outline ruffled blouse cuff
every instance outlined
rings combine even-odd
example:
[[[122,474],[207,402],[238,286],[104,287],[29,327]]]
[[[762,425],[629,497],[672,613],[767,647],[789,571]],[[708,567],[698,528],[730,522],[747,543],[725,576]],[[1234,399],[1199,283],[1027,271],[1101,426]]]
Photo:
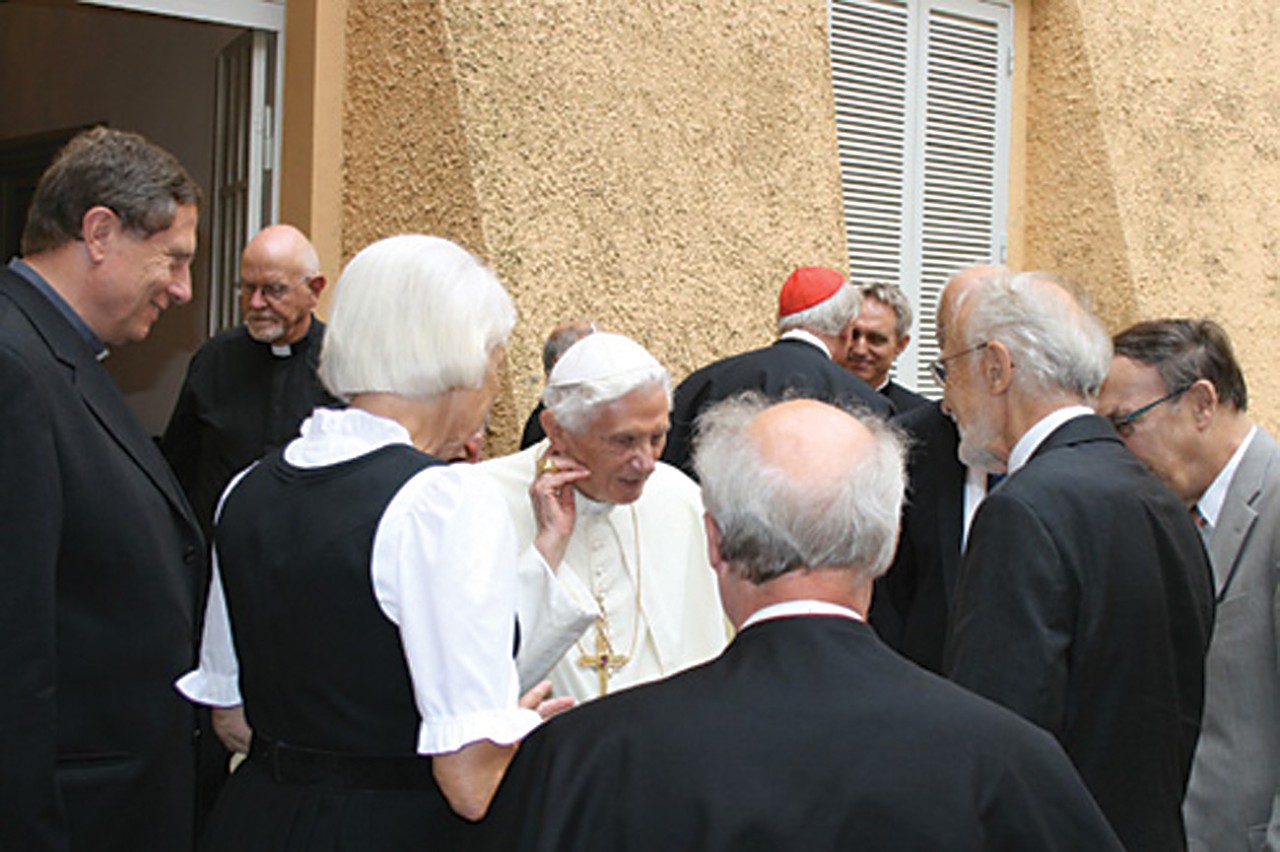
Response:
[[[522,739],[541,723],[541,718],[535,710],[518,707],[508,709],[477,712],[447,720],[423,721],[420,726],[418,741],[418,754],[427,755],[453,752],[472,742],[489,740],[498,745],[510,745]]]
[[[242,701],[238,687],[238,677],[213,674],[197,668],[183,676],[175,683],[175,688],[189,700],[196,703],[216,707],[232,707],[240,705]]]

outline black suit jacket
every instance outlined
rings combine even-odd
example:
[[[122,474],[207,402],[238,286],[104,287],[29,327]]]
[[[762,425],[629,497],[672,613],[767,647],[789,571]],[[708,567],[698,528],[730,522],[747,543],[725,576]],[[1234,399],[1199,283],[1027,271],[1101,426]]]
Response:
[[[869,385],[836,363],[815,345],[799,339],[781,339],[769,346],[737,355],[706,366],[689,375],[675,390],[670,433],[661,459],[695,477],[691,462],[692,441],[696,419],[701,412],[715,403],[745,390],[756,390],[771,398],[781,398],[789,393],[823,400],[860,404],[875,413],[887,417],[893,413],[892,404]]]
[[[703,852],[751,850],[973,850],[1119,850],[1117,842],[1064,755],[1050,737],[1007,712],[908,663],[881,644],[865,624],[837,616],[807,616],[768,620],[743,629],[719,659],[665,680],[625,690],[562,714],[535,731],[522,745],[482,826],[485,849],[549,852],[649,850]]]
[[[1025,465],[985,498],[972,523],[954,604],[944,667],[955,681],[1006,706],[1056,735],[1129,851],[1184,849],[1181,807],[1201,718],[1205,656],[1213,621],[1213,589],[1209,565],[1197,532],[1184,505],[1126,450],[1113,428],[1101,417],[1092,414],[1068,421],[1048,436]]]
[[[194,713],[171,684],[194,664],[196,584],[205,552],[198,525],[175,478],[82,337],[41,293],[9,269],[0,270],[0,458],[0,538],[5,544],[0,615],[0,819],[0,849],[181,850],[192,846]]]
[[[519,446],[521,450],[525,449],[543,440],[546,436],[541,423],[541,414],[545,407],[540,400],[528,417],[523,428]]]
[[[893,422],[903,428],[911,442],[908,459],[908,492],[895,559],[888,571],[877,582],[869,620],[886,642],[913,661],[935,672],[940,672],[952,598],[960,569],[966,472],[957,455],[959,437],[953,420],[942,412],[939,404],[933,403],[896,416]]]
[[[879,393],[889,399],[893,406],[896,414],[901,415],[916,408],[930,405],[930,400],[923,396],[891,380],[885,385],[879,389]]]

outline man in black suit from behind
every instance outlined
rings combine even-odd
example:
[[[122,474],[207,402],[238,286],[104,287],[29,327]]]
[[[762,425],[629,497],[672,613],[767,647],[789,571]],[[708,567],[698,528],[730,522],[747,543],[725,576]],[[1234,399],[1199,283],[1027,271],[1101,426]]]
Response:
[[[944,408],[954,416],[960,432],[959,458],[973,467],[1005,462],[1009,475],[983,501],[974,517],[961,567],[944,655],[944,669],[953,680],[1019,713],[1057,736],[1129,852],[1186,848],[1181,809],[1202,713],[1206,653],[1213,622],[1213,587],[1209,566],[1196,527],[1181,501],[1128,452],[1114,428],[1090,408],[1111,365],[1111,342],[1101,325],[1065,286],[1043,272],[990,278],[962,297],[935,370],[944,389]]]
[[[778,298],[777,339],[772,345],[742,353],[702,367],[684,379],[675,390],[670,433],[661,459],[697,479],[690,457],[697,417],[714,403],[747,390],[757,391],[776,400],[788,395],[806,396],[830,402],[854,402],[881,416],[889,417],[894,410],[888,399],[838,364],[847,350],[861,302],[858,290],[836,270],[815,266],[798,267],[784,283]]]
[[[898,439],[873,416],[860,419],[823,402],[794,400],[771,405],[757,394],[723,403],[705,416],[696,453],[706,507],[709,551],[725,612],[739,632],[722,656],[695,669],[591,702],[550,721],[522,744],[484,824],[485,848],[524,852],[808,850],[950,850],[956,852],[1046,850],[1119,851],[1119,844],[1058,745],[1048,735],[1012,714],[906,662],[879,642],[864,621],[873,579],[891,557],[905,480]]]
[[[196,585],[203,569],[204,547],[198,524],[175,477],[99,362],[109,346],[143,339],[164,309],[190,300],[200,189],[173,156],[134,134],[98,128],[73,138],[47,170],[35,191],[22,241],[22,256],[0,271],[0,540],[5,543],[0,606],[0,850],[50,850],[184,850],[192,847],[194,791],[194,714],[171,683],[194,663]]]

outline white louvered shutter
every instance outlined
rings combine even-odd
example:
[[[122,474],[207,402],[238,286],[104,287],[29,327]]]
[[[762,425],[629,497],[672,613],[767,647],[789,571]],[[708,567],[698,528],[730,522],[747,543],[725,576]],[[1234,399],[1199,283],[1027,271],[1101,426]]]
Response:
[[[928,372],[928,363],[938,354],[933,326],[939,292],[952,272],[974,263],[1003,262],[1006,244],[1008,135],[1012,62],[1012,3],[977,0],[829,0],[830,43],[849,268],[855,281],[883,280],[899,284],[910,295],[916,314],[912,344],[895,365],[896,380],[934,397],[940,393]]]

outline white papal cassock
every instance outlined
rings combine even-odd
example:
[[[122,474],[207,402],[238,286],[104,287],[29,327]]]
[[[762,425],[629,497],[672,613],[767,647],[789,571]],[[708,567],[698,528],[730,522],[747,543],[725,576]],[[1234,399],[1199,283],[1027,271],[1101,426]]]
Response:
[[[658,462],[639,499],[631,504],[603,504],[576,493],[576,523],[554,583],[525,582],[520,594],[521,652],[516,659],[524,688],[549,674],[557,694],[587,700],[601,695],[599,668],[581,664],[585,658],[597,663],[602,649],[616,661],[619,654],[627,660],[608,677],[608,692],[659,678],[716,656],[726,644],[729,632],[708,558],[699,486],[675,468]],[[483,462],[479,467],[490,475],[507,501],[517,532],[522,563],[536,560],[550,570],[532,543],[536,530],[529,490],[549,443],[545,440],[521,452]],[[560,659],[539,650],[564,646],[548,633],[578,633],[576,644]],[[606,642],[600,640],[596,616],[603,616]],[[537,577],[537,572],[524,571],[521,577]]]

